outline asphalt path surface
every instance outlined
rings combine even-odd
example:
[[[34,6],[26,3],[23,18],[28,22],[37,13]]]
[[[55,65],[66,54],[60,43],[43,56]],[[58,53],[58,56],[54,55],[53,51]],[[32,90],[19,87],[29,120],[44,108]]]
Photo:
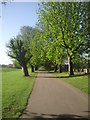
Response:
[[[46,118],[53,118],[55,120],[74,120],[87,120],[88,116],[88,95],[87,95],[76,88],[67,83],[66,83],[58,78],[56,78],[52,75],[51,74],[41,70],[38,74],[36,78],[35,84],[32,92],[28,101],[28,104],[21,117],[19,118],[32,118],[32,120],[35,120],[39,118],[41,119]]]

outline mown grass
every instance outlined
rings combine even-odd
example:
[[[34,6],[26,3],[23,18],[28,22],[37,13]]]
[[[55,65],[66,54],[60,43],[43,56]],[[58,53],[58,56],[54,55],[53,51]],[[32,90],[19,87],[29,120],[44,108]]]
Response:
[[[2,68],[2,72],[8,72],[20,70],[21,69],[11,68]]]
[[[32,77],[24,77],[23,78],[21,69],[15,69],[6,68],[2,69],[2,117],[5,118],[18,118],[21,114],[23,110],[24,110],[27,103],[27,101],[32,90],[34,84],[35,78],[37,74],[38,73],[30,73],[31,76],[34,76]],[[28,71],[30,72],[30,70]]]
[[[85,93],[88,94],[90,94],[90,92],[88,84],[88,75],[82,72],[75,72],[73,76],[69,77],[68,72],[58,73],[59,72],[54,73],[53,70],[51,73],[55,76],[59,78],[61,79],[59,80],[64,80],[66,82],[79,89]]]

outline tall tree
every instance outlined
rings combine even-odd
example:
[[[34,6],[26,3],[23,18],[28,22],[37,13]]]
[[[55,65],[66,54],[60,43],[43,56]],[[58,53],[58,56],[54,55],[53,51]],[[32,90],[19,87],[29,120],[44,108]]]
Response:
[[[31,54],[27,55],[27,52],[30,51],[27,47],[24,46],[23,37],[20,35],[19,34],[16,38],[12,38],[9,42],[7,46],[9,48],[8,55],[9,56],[12,58],[16,59],[22,67],[24,76],[29,76],[28,69],[27,68],[27,64],[30,59],[31,59],[32,55]]]
[[[54,66],[55,72],[57,69],[57,64],[59,64],[59,68],[61,68],[62,59],[60,58],[64,58],[61,56],[63,55],[63,51],[60,42],[58,40],[58,35],[60,35],[59,33],[60,31],[58,29],[58,24],[56,22],[56,18],[54,16],[52,7],[51,9],[50,6],[52,6],[52,3],[42,3],[43,6],[40,10],[39,8],[39,12],[40,16],[39,21],[40,19],[39,24],[40,25],[43,31],[43,40],[45,43],[46,52],[46,56],[51,62],[52,60],[52,62]]]
[[[32,42],[32,52],[33,56],[31,60],[31,65],[32,63],[36,70],[37,70],[41,63],[41,44],[42,46],[41,39],[41,31],[39,29],[35,28],[34,29],[34,36]]]
[[[33,40],[36,33],[35,32],[35,28],[33,28],[29,26],[23,26],[20,30],[21,34],[23,37],[23,39],[25,47],[26,47],[31,51],[27,51],[27,56],[29,56],[30,52],[32,54],[32,58],[31,58],[28,63],[30,66],[33,73],[34,71],[34,62],[33,57],[34,59],[33,46]]]
[[[42,23],[42,28],[45,32],[45,33],[49,34],[49,38],[51,35],[51,38],[49,40],[53,39],[53,45],[56,41],[59,45],[60,43],[60,48],[61,46],[67,51],[68,61],[68,67],[69,75],[73,75],[73,65],[74,57],[76,56],[80,57],[78,56],[82,55],[84,50],[88,48],[88,40],[89,36],[88,31],[88,3],[81,3],[83,2],[77,3],[64,3],[54,2],[50,3],[46,2],[47,3],[42,3],[39,10],[40,20],[41,25]]]

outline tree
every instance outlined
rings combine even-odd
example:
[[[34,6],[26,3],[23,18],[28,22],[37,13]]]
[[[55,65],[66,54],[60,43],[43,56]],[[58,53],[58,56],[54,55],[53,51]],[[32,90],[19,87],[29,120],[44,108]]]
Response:
[[[77,3],[79,2],[71,3],[64,3],[54,2],[50,3],[47,2],[43,3],[42,3],[40,7],[39,12],[40,18],[39,16],[40,23],[42,26],[43,31],[45,31],[45,36],[48,36],[50,36],[49,37],[48,41],[53,40],[53,45],[56,41],[57,44],[60,44],[61,49],[64,48],[67,53],[68,61],[68,67],[69,75],[73,75],[73,62],[75,57],[78,56],[82,55],[86,48],[87,50],[88,48],[88,41],[89,37],[88,30],[88,3],[81,3],[83,2]],[[47,31],[47,35],[46,34]]]
[[[34,36],[32,42],[32,52],[33,56],[30,61],[31,63],[35,68],[35,70],[37,70],[41,63],[41,43],[42,45],[41,40],[41,32],[38,28],[34,28]]]
[[[59,19],[61,20],[60,23],[59,21],[62,35],[62,45],[66,48],[68,57],[68,63],[69,63],[68,65],[69,75],[73,75],[73,67],[74,57],[75,59],[77,55],[78,56],[77,59],[81,55],[82,55],[84,51],[87,46],[87,41],[88,43],[87,37],[88,33],[87,29],[88,25],[88,16],[87,3],[63,3],[65,4],[61,4],[61,8],[60,12],[62,17]],[[68,20],[67,18],[68,16]]]
[[[58,40],[58,35],[60,35],[59,32],[58,28],[58,24],[56,23],[56,19],[57,18],[53,17],[53,11],[52,13],[53,9],[51,8],[50,10],[50,6],[53,4],[51,3],[42,3],[43,7],[40,9],[39,10],[40,17],[39,20],[39,26],[40,24],[42,31],[43,29],[43,39],[42,39],[45,43],[44,50],[46,53],[46,56],[50,62],[51,60],[54,66],[54,71],[58,70],[57,69],[57,65],[59,64],[59,69],[61,73],[62,71],[60,70],[61,66],[63,57],[63,49],[59,41]],[[46,48],[46,51],[45,50]]]
[[[37,28],[33,28],[29,26],[24,26],[20,29],[22,36],[23,34],[23,38],[26,44],[26,41],[29,43],[25,45],[27,46],[25,47],[29,48],[32,55],[32,57],[28,62],[28,66],[29,64],[33,73],[34,71],[34,67],[38,65],[36,64],[38,64],[40,60],[39,57],[40,57],[39,52],[39,48],[37,44],[39,44],[40,34],[39,30]],[[26,54],[29,55],[29,53]]]
[[[28,51],[30,54],[30,52],[29,48],[25,47],[23,39],[23,36],[19,35],[15,38],[12,38],[9,42],[7,46],[9,48],[8,55],[9,56],[12,58],[16,59],[22,67],[24,76],[29,76],[28,69],[27,68],[27,64],[30,59],[31,59],[32,55],[31,54],[27,55]]]
[[[28,47],[27,56],[29,56],[29,54],[33,54],[32,51],[32,43],[34,35],[34,28],[33,28],[29,26],[23,26],[22,28],[21,26],[20,32],[23,37],[23,38],[24,45],[27,49]],[[29,59],[27,64],[29,64],[27,65],[31,67],[33,73],[34,71],[34,67],[31,61],[32,57],[30,60]]]
[[[21,67],[18,61],[17,60],[13,60],[14,67],[17,68],[21,68]]]

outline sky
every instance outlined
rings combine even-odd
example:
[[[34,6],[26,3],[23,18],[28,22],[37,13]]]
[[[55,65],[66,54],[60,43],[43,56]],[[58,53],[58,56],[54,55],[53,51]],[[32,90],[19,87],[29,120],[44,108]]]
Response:
[[[12,63],[12,59],[7,55],[7,50],[6,45],[12,37],[17,35],[20,31],[20,29],[22,26],[26,26],[28,25],[32,27],[36,27],[35,26],[38,21],[38,16],[36,12],[38,11],[38,3],[36,2],[12,2],[14,3],[9,3],[6,5],[1,5],[2,9],[2,14],[0,18],[0,29],[1,27],[0,32],[0,64],[7,64],[5,65]]]

